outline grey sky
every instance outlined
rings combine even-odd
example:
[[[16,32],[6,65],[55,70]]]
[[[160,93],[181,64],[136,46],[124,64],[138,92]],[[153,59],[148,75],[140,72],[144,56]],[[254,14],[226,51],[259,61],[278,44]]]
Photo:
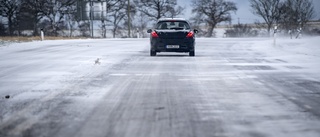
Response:
[[[249,0],[228,0],[236,3],[238,9],[236,13],[234,14],[232,14],[232,23],[238,23],[238,18],[241,23],[253,23],[258,20],[262,22],[262,18],[259,17],[253,14],[252,14],[250,5]],[[181,7],[186,7],[185,14],[180,17],[186,18],[190,18],[192,16],[191,11],[191,0],[177,0],[179,5],[183,6]],[[315,19],[320,19],[320,0],[313,0],[316,17]]]

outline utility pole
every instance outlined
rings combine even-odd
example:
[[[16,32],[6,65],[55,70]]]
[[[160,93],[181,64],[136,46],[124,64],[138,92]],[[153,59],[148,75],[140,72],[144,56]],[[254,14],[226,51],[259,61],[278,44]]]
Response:
[[[130,39],[131,35],[131,31],[130,33],[131,27],[131,23],[130,10],[131,12],[130,5],[130,0],[128,0],[128,7],[127,8],[128,12],[127,10],[128,14],[127,12],[128,16],[128,36]]]
[[[90,16],[91,30],[91,37],[93,38],[94,37],[93,26],[93,19],[94,21],[93,16],[93,4],[92,0],[90,0]]]

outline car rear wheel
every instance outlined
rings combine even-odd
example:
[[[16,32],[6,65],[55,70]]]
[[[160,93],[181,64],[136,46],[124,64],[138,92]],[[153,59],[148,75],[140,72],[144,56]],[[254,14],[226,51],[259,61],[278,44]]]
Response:
[[[156,51],[150,50],[150,56],[156,56]]]
[[[195,51],[190,51],[189,54],[189,56],[195,56]]]

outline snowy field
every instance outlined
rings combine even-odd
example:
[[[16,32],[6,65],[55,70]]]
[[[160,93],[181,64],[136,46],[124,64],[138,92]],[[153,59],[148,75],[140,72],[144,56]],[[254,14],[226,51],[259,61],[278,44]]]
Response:
[[[196,43],[196,57],[189,57],[187,53],[160,53],[155,57],[149,57],[149,39],[94,39],[72,40],[51,40],[20,43],[6,43],[0,47],[0,137],[41,136],[67,136],[71,137],[88,136],[137,136],[141,137],[180,136],[213,136],[288,137],[297,137],[301,136],[312,137],[320,137],[320,50],[319,46],[320,37],[304,37],[300,39],[293,39],[285,38],[277,39],[275,44],[272,38],[197,38]]]

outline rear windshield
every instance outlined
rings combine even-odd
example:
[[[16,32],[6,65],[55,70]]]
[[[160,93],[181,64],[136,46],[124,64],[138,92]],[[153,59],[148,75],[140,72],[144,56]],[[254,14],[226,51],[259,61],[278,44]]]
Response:
[[[163,30],[169,29],[182,30],[186,30],[190,29],[190,27],[188,23],[184,21],[160,21],[162,22],[158,22],[156,26],[156,29]]]

